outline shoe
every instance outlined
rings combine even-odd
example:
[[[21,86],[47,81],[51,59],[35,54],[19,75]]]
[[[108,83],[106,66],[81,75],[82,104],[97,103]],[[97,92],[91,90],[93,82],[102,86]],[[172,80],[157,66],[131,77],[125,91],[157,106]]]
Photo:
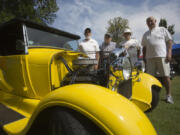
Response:
[[[166,102],[171,104],[175,104],[174,103],[172,96],[167,96],[166,98]]]

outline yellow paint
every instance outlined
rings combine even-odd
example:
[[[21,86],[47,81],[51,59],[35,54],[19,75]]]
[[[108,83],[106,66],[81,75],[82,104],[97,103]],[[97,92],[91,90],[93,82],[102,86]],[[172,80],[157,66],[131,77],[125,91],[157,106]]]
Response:
[[[108,134],[113,134],[117,135],[121,134],[126,135],[148,135],[146,134],[157,135],[153,127],[150,122],[140,109],[133,104],[129,101],[120,95],[105,88],[99,86],[86,84],[72,85],[60,88],[59,87],[61,82],[64,77],[68,72],[64,65],[59,58],[60,56],[65,59],[72,70],[74,69],[72,61],[82,54],[75,52],[65,50],[46,48],[32,48],[28,49],[29,55],[0,56],[0,61],[3,61],[0,64],[0,103],[1,103],[25,116],[27,118],[6,125],[3,127],[5,131],[11,135],[24,135],[28,130],[35,119],[39,112],[44,110],[46,108],[53,106],[62,106],[71,108],[81,113],[86,116],[93,121],[98,125]],[[142,96],[136,93],[132,99],[140,101],[138,97]],[[134,92],[138,91],[138,87],[142,88],[138,84],[134,86]]]
[[[16,134],[19,135],[23,135],[22,132],[23,128],[24,130],[25,128],[28,123],[29,118],[26,118],[19,120],[12,123],[8,124],[4,126],[4,130],[10,135]]]
[[[162,87],[161,83],[154,77],[148,74],[141,72],[138,73],[135,69],[132,73],[131,77],[132,79],[132,95],[130,100],[134,103],[143,111],[145,111],[151,108],[152,94],[151,89],[153,84],[154,85],[161,87]],[[109,88],[110,89],[117,92],[118,91],[118,87],[120,84],[120,83],[124,81],[123,75],[122,71],[115,71],[113,74],[115,75],[110,75],[109,80],[108,86]],[[113,71],[112,69],[111,71]]]
[[[139,135],[148,135],[146,134],[157,135],[153,127],[148,119],[142,111],[128,100],[115,92],[110,91],[107,89],[99,86],[86,84],[77,84],[75,85],[71,85],[60,88],[50,93],[42,99],[35,109],[35,110],[30,119],[26,119],[15,122],[4,126],[5,130],[12,135],[18,135],[25,134],[40,111],[41,111],[48,107],[57,106],[64,106],[75,110],[81,113],[86,116],[93,121],[99,126],[108,134],[121,135],[119,134],[132,135],[136,134]],[[34,109],[34,107],[31,108]]]
[[[152,85],[156,85],[157,86],[162,87],[161,83],[154,77],[146,73],[140,73],[137,78],[132,79],[132,95],[131,99],[133,103],[134,102],[141,110],[145,111],[151,108],[152,94],[151,90],[152,86]]]

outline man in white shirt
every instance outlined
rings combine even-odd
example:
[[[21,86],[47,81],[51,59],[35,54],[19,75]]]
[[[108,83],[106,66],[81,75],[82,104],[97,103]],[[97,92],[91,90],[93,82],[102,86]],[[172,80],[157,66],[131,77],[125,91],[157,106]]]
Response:
[[[90,59],[96,59],[97,61],[97,63],[99,63],[99,50],[100,52],[99,46],[96,40],[95,40],[91,38],[92,34],[91,35],[91,30],[90,28],[86,28],[84,32],[85,38],[79,45],[79,49],[80,51],[85,53]],[[94,67],[96,71],[98,69],[98,65],[99,64],[95,65],[95,67]]]
[[[123,35],[125,40],[120,43],[119,47],[123,47],[127,49],[130,56],[131,61],[133,65],[138,61],[138,56],[139,58],[141,50],[141,46],[140,44],[136,39],[132,38],[131,39],[132,31],[128,28],[127,27],[124,31],[124,34]],[[133,47],[137,48],[132,50],[130,48],[132,47]]]
[[[156,19],[152,16],[147,18],[146,22],[149,29],[143,36],[142,40],[143,52],[143,56],[146,63],[147,73],[157,77],[161,77],[163,81],[163,83],[166,89],[166,100],[167,102],[172,104],[174,103],[171,94],[171,90],[170,71],[170,63],[172,55],[172,38],[169,32],[163,27],[157,27],[156,24]]]

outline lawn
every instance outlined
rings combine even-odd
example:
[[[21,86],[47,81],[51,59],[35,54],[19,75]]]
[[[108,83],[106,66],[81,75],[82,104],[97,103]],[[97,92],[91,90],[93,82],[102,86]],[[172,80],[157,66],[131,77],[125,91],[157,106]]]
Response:
[[[168,104],[163,101],[165,97],[165,91],[164,87],[161,91],[160,96],[160,101],[156,109],[151,112],[147,114],[149,118],[154,126],[156,130],[158,135],[180,135],[180,76],[177,77],[175,77],[172,82],[172,91],[175,104]]]

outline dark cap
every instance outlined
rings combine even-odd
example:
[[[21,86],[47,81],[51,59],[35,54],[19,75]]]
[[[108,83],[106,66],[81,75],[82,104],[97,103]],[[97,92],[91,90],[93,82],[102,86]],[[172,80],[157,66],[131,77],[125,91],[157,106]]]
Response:
[[[91,33],[91,29],[90,28],[86,28],[84,31],[84,33]]]
[[[107,33],[106,32],[105,37],[110,37],[108,38],[112,37],[112,34],[111,33]]]

